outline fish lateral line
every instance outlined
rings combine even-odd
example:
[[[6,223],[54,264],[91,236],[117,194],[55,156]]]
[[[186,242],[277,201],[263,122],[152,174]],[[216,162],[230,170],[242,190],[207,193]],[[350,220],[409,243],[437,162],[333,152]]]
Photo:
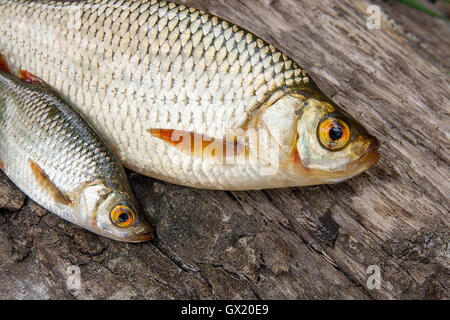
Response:
[[[64,205],[71,206],[72,204],[71,200],[64,193],[58,189],[50,179],[46,173],[40,168],[38,164],[32,160],[28,159],[29,164],[34,177],[37,183],[55,202],[60,203]]]

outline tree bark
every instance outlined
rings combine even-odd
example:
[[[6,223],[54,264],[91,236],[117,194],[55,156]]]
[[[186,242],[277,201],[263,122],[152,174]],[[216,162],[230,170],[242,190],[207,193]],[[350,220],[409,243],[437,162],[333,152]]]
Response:
[[[394,1],[362,0],[349,1],[313,0],[222,0],[218,1],[180,0],[184,4],[206,10],[243,27],[282,50],[307,70],[322,90],[380,139],[382,158],[376,166],[349,181],[335,185],[243,192],[207,191],[178,186],[130,173],[130,179],[137,196],[156,230],[156,239],[146,244],[125,244],[94,235],[49,213],[27,198],[0,173],[0,299],[173,299],[177,298],[214,299],[449,299],[449,224],[449,54],[450,50],[449,23],[416,11]],[[381,30],[368,30],[366,8],[372,4],[381,6]],[[80,267],[81,285],[78,290],[71,285],[71,266]],[[381,279],[380,288],[373,288],[376,270],[380,270]]]

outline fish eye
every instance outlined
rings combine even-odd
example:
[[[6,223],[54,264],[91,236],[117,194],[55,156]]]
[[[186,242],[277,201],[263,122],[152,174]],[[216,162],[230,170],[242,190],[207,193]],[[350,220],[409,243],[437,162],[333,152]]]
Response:
[[[339,118],[327,116],[320,123],[318,127],[318,138],[322,146],[327,149],[331,151],[338,151],[346,146],[350,138],[350,129],[347,123]]]
[[[118,227],[122,228],[126,228],[130,226],[131,226],[134,221],[135,217],[134,211],[129,207],[125,205],[120,204],[120,205],[115,206],[111,211],[110,215],[112,223]]]

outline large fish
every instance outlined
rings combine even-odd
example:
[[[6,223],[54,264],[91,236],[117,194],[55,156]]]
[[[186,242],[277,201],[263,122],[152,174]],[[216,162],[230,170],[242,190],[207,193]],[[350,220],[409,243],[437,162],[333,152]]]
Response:
[[[71,222],[98,234],[121,241],[134,242],[147,241],[151,239],[151,227],[144,219],[130,187],[125,173],[117,158],[98,135],[93,128],[40,79],[25,71],[21,71],[21,79],[10,74],[0,55],[0,167],[13,182],[32,199],[50,211]]]
[[[174,183],[201,188],[238,190],[298,186],[340,182],[366,170],[379,160],[377,140],[321,92],[304,70],[282,52],[242,28],[207,13],[170,2],[153,0],[22,1],[0,0],[0,48],[13,68],[23,67],[42,78],[64,96],[87,118],[114,149],[125,166],[140,173]]]

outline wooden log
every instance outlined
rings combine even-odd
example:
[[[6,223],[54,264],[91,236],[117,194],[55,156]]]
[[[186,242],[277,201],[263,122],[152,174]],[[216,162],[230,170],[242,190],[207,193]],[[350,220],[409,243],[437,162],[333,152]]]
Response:
[[[130,173],[132,184],[149,218],[156,227],[157,239],[151,243],[133,245],[102,238],[64,221],[25,198],[0,175],[0,298],[32,298],[93,299],[100,298],[147,299],[175,298],[216,299],[449,299],[449,138],[449,24],[392,1],[365,0],[345,1],[319,0],[225,0],[215,1],[185,0],[180,2],[206,10],[245,28],[284,51],[308,71],[322,89],[380,140],[382,158],[377,165],[365,173],[346,182],[335,185],[243,192],[205,191],[178,186]],[[372,4],[379,5],[382,11],[381,30],[367,28],[367,7]],[[73,290],[70,283],[73,266],[80,267],[81,288]],[[378,267],[381,275],[380,288],[373,288],[372,274]]]

